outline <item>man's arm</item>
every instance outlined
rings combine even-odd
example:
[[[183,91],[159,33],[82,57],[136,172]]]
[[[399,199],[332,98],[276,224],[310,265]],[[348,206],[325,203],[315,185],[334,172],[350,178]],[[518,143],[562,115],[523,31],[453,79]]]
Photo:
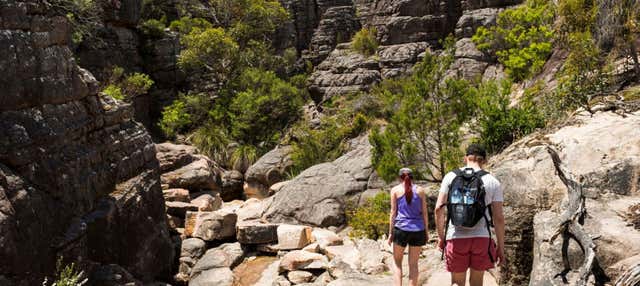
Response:
[[[447,193],[440,192],[438,197],[434,211],[435,217],[436,228],[439,240],[439,247],[443,247],[445,239],[445,213],[446,209],[444,207],[447,201]]]
[[[503,210],[503,202],[494,201],[491,205],[492,210],[493,220],[495,231],[497,239],[497,256],[499,265],[504,263],[505,229],[505,220]]]
[[[395,224],[395,220],[397,215],[397,202],[395,198],[395,193],[393,189],[390,192],[390,202],[391,208],[389,220],[389,237],[388,242],[390,245],[393,239],[393,229]]]

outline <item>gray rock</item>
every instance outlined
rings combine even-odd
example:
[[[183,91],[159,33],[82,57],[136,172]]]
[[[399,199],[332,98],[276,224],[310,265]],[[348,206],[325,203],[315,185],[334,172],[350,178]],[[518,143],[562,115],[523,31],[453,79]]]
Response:
[[[221,185],[219,171],[213,162],[208,159],[203,157],[187,165],[173,171],[162,174],[161,178],[163,184],[169,185],[169,188],[180,188],[187,189],[191,191],[204,190],[221,190]]]
[[[185,235],[200,238],[206,241],[222,240],[235,237],[235,228],[237,220],[237,215],[233,212],[222,209],[221,210],[210,212],[187,212],[185,219]]]
[[[233,273],[230,268],[226,267],[221,268],[214,268],[203,272],[189,281],[189,286],[232,286],[234,281]]]
[[[237,225],[236,233],[236,237],[239,242],[243,244],[265,244],[279,241],[277,232],[278,224],[264,223],[260,221],[244,221]]]
[[[327,269],[328,261],[326,257],[320,254],[299,250],[295,250],[285,254],[280,260],[279,269],[280,272],[291,271],[302,269]]]
[[[235,170],[230,171],[224,171],[222,174],[221,190],[220,195],[223,201],[229,201],[237,199],[241,199],[243,194],[243,182],[244,184],[243,178],[244,178],[243,174]]]
[[[188,190],[184,189],[166,189],[168,190],[163,190],[163,196],[166,202],[182,202],[189,203],[191,200],[190,195]]]
[[[357,247],[360,254],[360,263],[362,271],[367,274],[374,275],[380,274],[384,272],[389,270],[384,262],[385,256],[379,242],[369,239],[363,239],[357,242]]]
[[[309,282],[313,279],[313,274],[309,272],[305,271],[295,270],[297,271],[291,271],[287,273],[287,277],[289,281],[291,281],[294,285]]]
[[[245,188],[245,195],[250,198],[253,197],[263,197],[268,195],[268,188],[272,185],[284,179],[288,170],[292,166],[293,162],[290,155],[293,149],[291,146],[279,146],[263,155],[258,161],[248,168],[247,172],[245,174],[245,178],[247,185]]]
[[[274,195],[273,200],[265,211],[265,216],[269,221],[299,224],[309,224],[319,226],[337,226],[345,223],[344,207],[349,198],[366,190],[368,179],[372,172],[370,146],[367,139],[364,137],[357,140],[353,150],[332,162],[314,166],[304,171]]]
[[[497,15],[504,9],[494,8],[486,8],[482,9],[464,11],[463,15],[459,18],[456,24],[455,32],[456,38],[470,38],[474,35],[477,28],[482,27],[488,27],[496,24]]]
[[[205,252],[206,248],[206,244],[204,240],[197,238],[188,238],[182,241],[180,257],[189,257],[195,259],[200,258]]]
[[[360,25],[356,19],[355,10],[353,6],[338,6],[328,8],[324,13],[320,22],[311,39],[309,46],[309,50],[304,53],[302,59],[309,60],[312,64],[316,65],[323,61],[339,43],[348,42],[356,32],[360,29]]]
[[[188,145],[172,144],[174,143],[164,142],[166,143],[157,144],[155,145],[156,151],[156,157],[160,164],[160,168],[161,172],[165,172],[172,171],[185,166],[199,159],[198,151],[196,147]]]
[[[191,204],[197,206],[197,210],[202,211],[215,211],[221,208],[223,203],[223,202],[219,194],[217,194],[213,196],[209,194],[204,194],[200,196],[199,196],[191,201]]]
[[[225,268],[233,268],[242,262],[245,253],[240,244],[241,243],[226,243],[216,248],[210,249],[201,257],[193,267],[191,274],[191,278],[196,277],[202,273],[211,269],[227,267]]]
[[[185,217],[187,211],[198,211],[198,206],[194,204],[176,201],[167,201],[166,203],[165,201],[166,208],[166,212],[171,215],[179,217]]]

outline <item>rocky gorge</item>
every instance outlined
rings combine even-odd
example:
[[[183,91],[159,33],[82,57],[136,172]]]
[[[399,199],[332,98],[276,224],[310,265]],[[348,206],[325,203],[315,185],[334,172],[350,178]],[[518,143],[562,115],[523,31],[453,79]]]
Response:
[[[345,142],[345,152],[333,160],[313,165],[291,176],[293,146],[281,144],[260,157],[245,170],[228,169],[187,142],[159,141],[155,124],[163,107],[169,104],[189,82],[189,76],[178,70],[179,38],[171,32],[157,39],[144,38],[137,29],[143,1],[107,1],[102,21],[106,46],[82,46],[72,49],[69,19],[54,13],[48,2],[36,0],[4,0],[0,1],[0,167],[0,285],[39,285],[56,274],[56,261],[78,266],[87,285],[217,285],[222,286],[271,285],[391,285],[391,250],[382,237],[377,240],[350,236],[347,211],[391,187],[380,177],[372,163],[373,147],[366,132]],[[640,261],[640,190],[640,108],[632,105],[626,110],[604,108],[592,113],[580,109],[565,120],[521,138],[490,159],[488,170],[502,182],[505,195],[507,265],[485,275],[485,285],[630,285]],[[454,34],[456,53],[448,73],[471,79],[498,79],[506,77],[503,67],[476,47],[471,38],[478,27],[495,25],[498,13],[521,1],[314,0],[281,0],[291,17],[276,33],[274,44],[296,47],[300,58],[311,63],[313,68],[306,83],[314,107],[321,111],[324,102],[358,92],[366,92],[383,80],[405,75],[428,53],[439,50],[441,39]],[[98,83],[107,79],[104,70],[113,64],[148,73],[157,84],[148,93],[127,103],[101,94]],[[420,260],[421,285],[444,285],[449,281],[432,234],[431,243],[424,247]],[[362,27],[376,27],[379,44],[374,54],[366,57],[350,48],[351,37]],[[437,196],[438,183],[419,182],[428,189],[431,205]],[[580,232],[588,243],[579,245],[570,238]],[[576,206],[576,215],[566,221],[564,214]],[[631,85],[622,88],[620,96],[638,88]]]

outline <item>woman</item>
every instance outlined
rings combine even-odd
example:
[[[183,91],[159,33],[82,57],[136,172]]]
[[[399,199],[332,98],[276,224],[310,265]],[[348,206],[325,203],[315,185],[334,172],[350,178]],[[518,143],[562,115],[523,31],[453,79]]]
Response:
[[[422,248],[428,240],[428,222],[427,203],[424,189],[413,184],[411,179],[413,178],[411,169],[407,168],[402,168],[399,172],[399,177],[402,183],[391,189],[391,206],[389,232],[390,234],[388,241],[390,246],[393,241],[394,271],[394,286],[402,286],[402,262],[406,246],[409,245],[409,282],[411,286],[418,286],[418,261]]]

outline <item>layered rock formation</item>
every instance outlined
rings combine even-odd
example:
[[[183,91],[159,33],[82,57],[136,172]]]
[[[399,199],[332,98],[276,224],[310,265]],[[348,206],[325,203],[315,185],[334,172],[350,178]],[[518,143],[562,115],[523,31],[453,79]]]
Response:
[[[139,280],[148,281],[169,276],[173,259],[173,252],[166,225],[160,184],[159,167],[153,143],[143,126],[133,120],[132,107],[97,95],[97,82],[90,73],[78,67],[69,49],[70,28],[65,18],[52,16],[46,4],[40,1],[5,1],[0,8],[0,63],[0,70],[3,75],[0,84],[0,258],[0,276],[21,285],[40,285],[43,277],[53,272],[57,257],[64,256],[67,261],[80,260],[80,267],[91,273],[101,270],[101,265],[118,264]]]

